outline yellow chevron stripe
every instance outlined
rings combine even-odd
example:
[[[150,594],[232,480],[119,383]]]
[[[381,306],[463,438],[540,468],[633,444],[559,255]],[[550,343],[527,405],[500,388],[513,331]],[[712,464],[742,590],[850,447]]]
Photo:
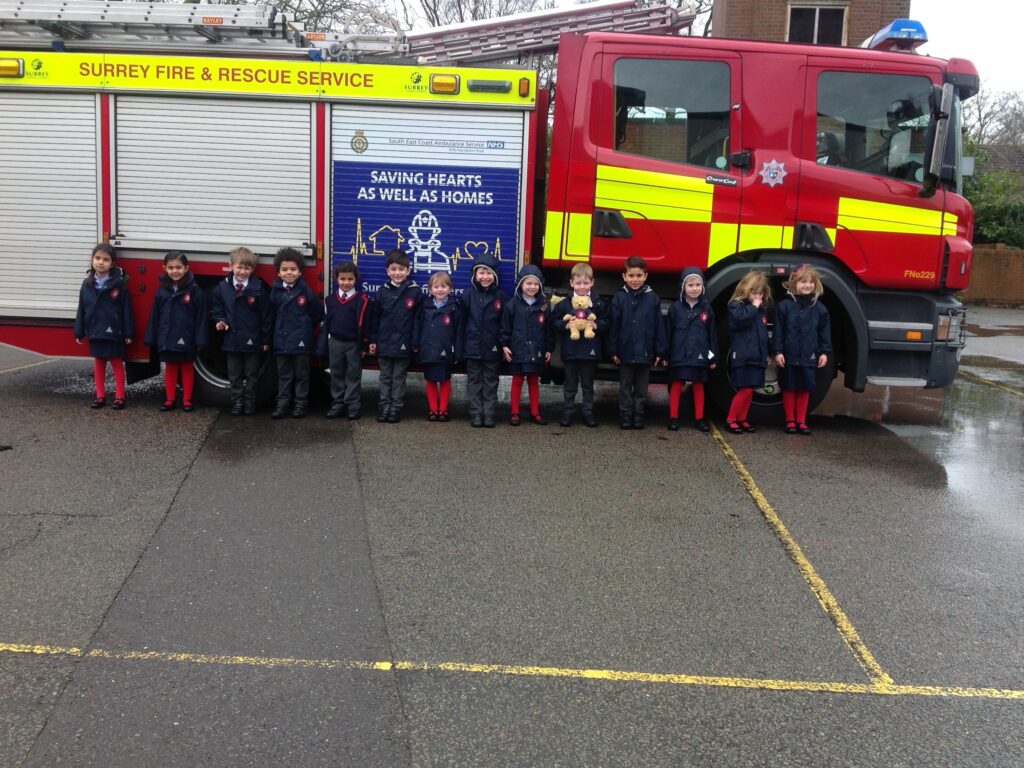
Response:
[[[665,221],[690,221],[710,223],[715,189],[703,180],[691,177],[607,166],[598,166],[595,194],[595,206],[619,210],[628,218],[642,218]]]
[[[943,216],[942,211],[871,201],[840,197],[837,222],[840,227],[855,231],[885,232],[930,235],[939,235],[943,233]]]

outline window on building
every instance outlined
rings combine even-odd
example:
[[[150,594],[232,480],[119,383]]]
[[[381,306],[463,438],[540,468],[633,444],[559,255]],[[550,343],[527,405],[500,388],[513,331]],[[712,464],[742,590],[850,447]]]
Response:
[[[845,41],[845,7],[827,7],[791,6],[789,12],[789,26],[788,41],[828,45],[843,45]]]
[[[817,98],[817,144],[816,161],[820,164],[843,167],[862,172],[920,183],[924,177],[924,157],[929,123],[931,82],[925,77],[847,72],[823,72],[818,79]]]
[[[614,150],[666,161],[722,169],[727,165],[730,114],[729,105],[729,65],[723,62],[656,59],[621,59],[615,63]]]

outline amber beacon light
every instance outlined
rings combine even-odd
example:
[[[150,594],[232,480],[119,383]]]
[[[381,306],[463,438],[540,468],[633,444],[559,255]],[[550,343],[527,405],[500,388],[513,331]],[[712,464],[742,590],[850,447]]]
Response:
[[[24,76],[24,60],[13,58],[0,58],[0,77],[15,78],[20,78]]]
[[[458,94],[460,89],[460,80],[458,75],[448,74],[430,74],[430,92],[437,94]]]

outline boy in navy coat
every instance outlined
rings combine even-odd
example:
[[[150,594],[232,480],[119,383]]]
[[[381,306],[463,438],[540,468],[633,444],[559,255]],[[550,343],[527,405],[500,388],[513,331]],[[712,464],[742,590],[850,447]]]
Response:
[[[503,308],[508,302],[508,295],[500,287],[496,260],[487,255],[476,257],[473,263],[471,285],[463,293],[460,300],[463,312],[460,349],[466,362],[469,409],[472,427],[494,428],[495,424],[494,416],[495,412],[501,355],[498,343]]]
[[[644,429],[644,413],[652,363],[656,365],[655,348],[661,317],[660,298],[647,284],[647,264],[640,256],[632,256],[626,259],[623,269],[623,288],[614,295],[611,302],[611,319],[608,335],[608,349],[612,362],[620,366],[619,411],[621,429]]]
[[[271,329],[271,316],[269,306],[269,293],[262,279],[253,275],[258,259],[250,249],[242,247],[232,251],[229,256],[231,274],[213,288],[212,317],[216,330],[222,334],[221,348],[225,355],[232,402],[231,415],[254,414],[256,409],[256,388],[259,376],[261,352],[268,351]]]
[[[417,285],[408,279],[411,271],[409,256],[404,252],[395,248],[386,255],[386,267],[388,280],[378,291],[373,305],[372,342],[369,350],[377,355],[380,372],[379,397],[377,420],[381,422],[396,423],[400,421],[406,387],[406,379],[412,354],[416,319],[423,299],[423,293]]]
[[[561,336],[561,353],[565,374],[563,415],[559,423],[564,427],[572,426],[577,391],[582,389],[582,418],[586,427],[595,427],[599,425],[593,413],[594,383],[597,366],[602,356],[602,340],[610,326],[610,312],[606,303],[592,290],[594,283],[593,271],[589,264],[576,264],[571,271],[570,280],[574,295],[590,297],[592,304],[590,311],[597,319],[587,321],[594,332],[594,338],[589,339],[582,333],[577,341],[570,338],[570,327],[574,320],[564,320],[565,314],[571,313],[570,298],[550,305],[550,320]]]
[[[281,248],[274,259],[278,277],[271,290],[270,303],[273,316],[273,347],[278,370],[278,390],[276,406],[271,418],[278,419],[286,417],[294,395],[294,408],[291,414],[294,418],[304,418],[308,408],[310,377],[310,357],[313,351],[313,331],[323,317],[323,305],[319,298],[305,282],[301,275],[302,255],[294,248]]]

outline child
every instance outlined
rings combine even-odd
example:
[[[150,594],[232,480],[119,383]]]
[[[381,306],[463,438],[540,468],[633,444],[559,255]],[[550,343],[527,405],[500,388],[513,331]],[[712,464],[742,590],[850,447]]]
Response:
[[[280,419],[286,417],[294,399],[293,418],[305,418],[308,407],[310,380],[310,357],[313,351],[313,331],[323,318],[323,306],[318,296],[305,282],[302,276],[302,255],[295,249],[285,247],[277,252],[274,263],[278,278],[271,289],[270,303],[273,320],[273,347],[278,373],[278,388],[276,405],[271,418]]]
[[[223,334],[221,348],[225,355],[232,402],[231,416],[253,415],[256,410],[256,388],[259,377],[261,352],[269,350],[272,318],[269,307],[269,292],[263,281],[252,274],[257,264],[257,257],[250,249],[242,247],[234,250],[229,254],[230,274],[214,288],[212,299],[212,317],[217,331]]]
[[[566,314],[571,312],[568,299],[551,306],[551,319],[556,325],[562,339],[561,355],[565,371],[564,394],[564,409],[560,424],[564,427],[571,426],[574,414],[577,390],[582,389],[582,418],[586,427],[597,427],[598,423],[593,413],[594,383],[597,366],[602,354],[601,341],[611,323],[607,306],[592,290],[594,283],[593,271],[589,264],[575,264],[570,274],[570,283],[574,296],[589,296],[592,303],[589,313],[595,315],[597,320],[587,320],[590,330],[594,331],[594,337],[589,339],[582,333],[577,341],[570,338],[570,328],[575,318],[565,319]]]
[[[768,355],[767,303],[771,300],[770,288],[766,274],[752,269],[740,280],[728,304],[730,341],[729,364],[729,379],[736,392],[730,405],[726,425],[729,431],[735,434],[756,431],[746,420],[753,397],[753,389],[764,386],[766,368],[769,360]]]
[[[160,407],[160,411],[169,411],[175,408],[176,386],[180,372],[182,391],[182,411],[189,412],[193,411],[194,359],[198,351],[206,345],[208,331],[205,293],[198,285],[189,269],[187,255],[180,251],[171,251],[163,259],[165,273],[160,279],[161,284],[155,294],[145,338],[146,345],[156,350],[165,368],[165,399]]]
[[[370,299],[357,287],[358,269],[353,261],[344,261],[335,266],[333,273],[334,290],[329,293],[325,300],[325,316],[320,338],[326,343],[330,369],[330,383],[331,405],[326,414],[327,419],[337,418],[347,411],[347,417],[351,422],[360,418],[361,398],[362,357],[369,345],[369,325]]]
[[[623,268],[623,288],[613,296],[611,303],[611,319],[608,335],[608,347],[612,362],[619,366],[619,403],[620,429],[644,429],[644,415],[651,365],[656,364],[655,347],[661,319],[660,298],[647,284],[647,264],[640,256],[632,256],[626,259]]]
[[[808,435],[810,431],[806,423],[810,392],[816,388],[816,369],[826,366],[831,353],[829,312],[818,300],[823,292],[820,273],[808,264],[794,268],[787,284],[787,296],[777,306],[772,346],[774,357],[779,369],[779,380],[782,394],[786,433]]]
[[[406,379],[412,353],[414,326],[418,311],[423,299],[423,294],[419,287],[408,279],[411,271],[408,254],[398,249],[393,249],[386,256],[386,267],[388,281],[378,290],[373,307],[373,332],[370,352],[377,354],[380,372],[377,422],[396,423],[400,421],[406,387]]]
[[[497,263],[491,256],[483,255],[476,258],[473,263],[471,285],[462,295],[460,301],[463,312],[460,348],[466,362],[469,409],[472,427],[493,428],[499,376],[499,367],[502,354],[498,342],[503,308],[508,302],[508,295],[498,287]]]
[[[671,383],[669,387],[669,416],[668,429],[675,431],[679,428],[679,402],[683,384],[687,381],[691,382],[695,416],[695,429],[707,433],[710,428],[704,418],[704,384],[708,379],[709,371],[715,368],[718,350],[716,325],[714,312],[704,296],[704,282],[699,268],[687,266],[681,274],[679,297],[670,307],[659,338],[659,349],[668,370]]]
[[[429,409],[428,420],[445,422],[449,420],[448,407],[451,388],[452,367],[457,356],[457,344],[462,313],[461,307],[452,295],[452,282],[448,272],[434,272],[428,282],[429,298],[422,304],[417,321],[413,347],[418,350],[418,358],[423,368]]]
[[[505,361],[511,365],[512,379],[511,383],[509,423],[513,426],[520,425],[520,400],[524,378],[528,386],[531,422],[540,425],[548,424],[539,411],[539,374],[550,361],[554,345],[553,331],[547,317],[548,305],[543,292],[543,275],[536,266],[526,265],[519,270],[514,296],[506,304],[502,312],[501,327],[498,340]]]
[[[125,283],[126,277],[121,269],[115,266],[117,252],[109,245],[102,243],[92,249],[91,268],[80,289],[79,301],[74,327],[74,336],[79,345],[85,337],[89,342],[90,354],[94,359],[94,372],[95,398],[90,405],[94,410],[105,406],[105,387],[106,363],[110,363],[115,382],[115,397],[112,408],[119,411],[125,404],[125,372],[124,361],[126,346],[131,343],[135,331],[130,296]]]

